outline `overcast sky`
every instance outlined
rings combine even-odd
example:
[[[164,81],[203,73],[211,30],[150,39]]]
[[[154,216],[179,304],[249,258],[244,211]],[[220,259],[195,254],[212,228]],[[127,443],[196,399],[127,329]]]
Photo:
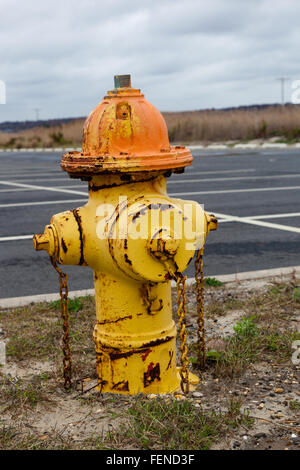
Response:
[[[35,119],[35,108],[40,108],[41,119],[87,115],[102,98],[106,91],[113,88],[113,75],[131,73],[133,86],[142,89],[148,99],[162,111],[216,108],[258,103],[272,103],[280,101],[280,82],[275,80],[282,75],[294,80],[300,78],[300,46],[300,0],[83,0],[0,0],[0,79],[6,83],[7,95],[7,105],[0,104],[0,121]],[[290,101],[291,81],[286,83],[286,98]]]

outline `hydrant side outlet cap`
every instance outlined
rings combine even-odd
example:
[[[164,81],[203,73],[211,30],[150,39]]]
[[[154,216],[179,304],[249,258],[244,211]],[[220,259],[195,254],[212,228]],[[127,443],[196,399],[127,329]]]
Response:
[[[121,173],[125,172],[132,173],[144,171],[154,171],[177,170],[191,164],[193,159],[190,151],[182,146],[171,147],[169,142],[168,131],[164,118],[154,106],[146,100],[140,90],[131,88],[131,75],[116,75],[114,79],[115,88],[107,94],[86,119],[83,131],[82,152],[69,152],[62,155],[61,168],[74,178],[94,175],[104,173]]]

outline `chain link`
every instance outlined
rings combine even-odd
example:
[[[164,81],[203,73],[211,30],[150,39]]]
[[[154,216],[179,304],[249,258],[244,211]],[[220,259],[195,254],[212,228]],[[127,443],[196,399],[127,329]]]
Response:
[[[204,290],[203,267],[203,257],[204,247],[203,249],[198,250],[196,255],[195,262],[195,276],[196,284],[197,306],[197,323],[198,353],[198,359],[200,368],[202,371],[205,367],[206,351],[205,337],[204,316]]]
[[[54,268],[57,272],[59,276],[60,294],[60,298],[61,314],[63,322],[63,342],[62,346],[63,356],[63,367],[64,385],[65,389],[70,389],[72,385],[71,378],[72,380],[72,368],[71,353],[69,339],[69,324],[68,301],[68,283],[67,285],[68,278],[66,273],[62,272],[60,268],[57,265],[55,258],[50,256],[51,262]]]
[[[188,369],[189,361],[187,356],[188,352],[187,344],[186,321],[186,276],[181,275],[176,275],[177,297],[177,303],[178,307],[177,311],[178,317],[179,335],[181,343],[180,347],[181,357],[180,356],[181,364],[180,372],[181,380],[181,388],[184,394],[189,393],[189,371]]]
[[[164,264],[171,278],[176,281],[177,297],[177,308],[178,322],[180,342],[181,342],[180,349],[180,364],[181,362],[180,373],[181,381],[180,385],[182,390],[185,394],[189,392],[189,369],[188,371],[189,360],[187,356],[188,352],[187,344],[186,321],[186,279],[188,278],[181,273],[175,271],[172,265],[169,260],[163,260]]]

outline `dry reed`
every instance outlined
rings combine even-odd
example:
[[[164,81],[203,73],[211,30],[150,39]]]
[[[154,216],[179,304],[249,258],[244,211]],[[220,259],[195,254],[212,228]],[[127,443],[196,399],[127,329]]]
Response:
[[[197,142],[246,141],[257,139],[265,139],[273,137],[292,143],[300,138],[300,107],[292,105],[283,106],[271,106],[264,108],[256,108],[225,110],[212,110],[177,112],[167,112],[163,113],[169,132],[170,141],[186,143]],[[82,137],[83,118],[67,123],[63,123],[59,126],[45,127],[39,127],[23,131],[6,133],[0,131],[0,147],[5,148],[57,147],[80,146]]]

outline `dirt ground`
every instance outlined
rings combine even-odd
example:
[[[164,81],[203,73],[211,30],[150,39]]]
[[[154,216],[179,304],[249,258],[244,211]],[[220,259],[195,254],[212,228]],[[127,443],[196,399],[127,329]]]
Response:
[[[0,366],[0,449],[165,449],[172,448],[195,449],[199,448],[250,450],[273,449],[300,450],[300,362],[297,350],[300,346],[300,279],[291,278],[238,282],[222,285],[208,280],[205,287],[205,324],[207,353],[206,370],[200,371],[197,362],[197,317],[195,288],[191,286],[187,291],[187,329],[191,370],[200,376],[200,383],[185,397],[181,392],[171,395],[125,396],[98,393],[95,388],[97,381],[91,331],[95,321],[93,298],[81,298],[70,305],[74,375],[74,386],[68,393],[63,389],[60,346],[61,326],[58,303],[32,305],[25,308],[2,310],[0,314],[0,338],[6,342],[8,364]],[[186,425],[176,418],[177,410],[196,420],[183,441],[181,435],[174,441],[171,430],[163,429],[164,413],[168,413],[173,429]],[[157,424],[155,428],[139,415],[141,407],[143,414],[156,413]],[[173,295],[174,315],[176,319],[176,291]],[[200,433],[199,443],[195,442],[196,431]]]
[[[249,363],[249,366],[235,376],[234,371],[232,375],[225,370],[221,377],[216,377],[216,371],[209,368],[203,375],[203,379],[197,388],[203,394],[202,405],[205,409],[220,411],[224,411],[228,397],[235,397],[241,400],[243,409],[247,411],[254,422],[250,429],[241,428],[232,433],[228,433],[225,438],[213,444],[211,449],[246,449],[250,450],[285,449],[300,449],[300,365],[293,364],[290,358],[278,356],[275,352]],[[246,313],[256,315],[258,310],[262,321],[267,327],[278,322],[278,329],[275,333],[285,333],[289,328],[300,333],[300,304],[292,306],[287,296],[282,303],[279,299],[277,293],[282,292],[290,286],[299,286],[298,280],[284,282],[280,279],[266,279],[268,280],[247,281],[229,284],[216,290],[211,289],[206,292],[206,303],[210,305],[208,318],[206,318],[206,333],[209,338],[206,349],[223,347],[217,343],[233,334],[235,325]],[[232,304],[232,310],[221,312],[219,317],[215,315],[215,303],[220,306],[224,301]],[[275,297],[270,301],[269,296],[270,292]],[[190,295],[190,306],[193,302],[193,295]],[[278,311],[274,312],[274,303]],[[280,315],[282,320],[277,322]],[[298,287],[291,287],[297,291]]]

